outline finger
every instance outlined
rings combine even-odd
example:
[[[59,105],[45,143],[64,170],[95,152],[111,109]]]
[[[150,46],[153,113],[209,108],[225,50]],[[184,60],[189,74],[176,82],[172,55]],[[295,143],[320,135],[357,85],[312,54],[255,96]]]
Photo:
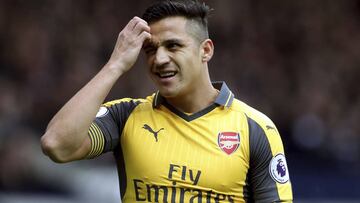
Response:
[[[136,16],[132,18],[125,27],[125,29],[132,30],[133,30],[133,29],[140,20],[139,21],[140,18]]]
[[[143,31],[150,32],[150,27],[146,24],[148,23],[144,24],[144,22],[138,22],[134,28],[134,30],[132,30],[136,33],[141,34]]]
[[[145,31],[143,31],[138,37],[137,39],[141,41],[143,44],[145,40],[150,40],[151,38],[151,34],[149,32]]]
[[[133,29],[136,27],[137,23],[142,23],[146,25],[148,25],[148,23],[144,20],[139,17],[136,16],[132,19],[136,22],[132,28]]]

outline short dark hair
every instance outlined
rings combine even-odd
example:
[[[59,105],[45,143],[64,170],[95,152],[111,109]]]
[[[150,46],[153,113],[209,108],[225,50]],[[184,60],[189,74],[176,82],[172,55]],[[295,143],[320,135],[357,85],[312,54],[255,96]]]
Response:
[[[167,17],[180,16],[184,17],[190,20],[192,20],[198,24],[202,33],[198,33],[200,40],[203,40],[209,37],[208,32],[208,16],[211,9],[205,3],[201,3],[197,0],[162,0],[155,3],[146,9],[142,17],[146,21],[150,24],[158,21],[163,19]]]

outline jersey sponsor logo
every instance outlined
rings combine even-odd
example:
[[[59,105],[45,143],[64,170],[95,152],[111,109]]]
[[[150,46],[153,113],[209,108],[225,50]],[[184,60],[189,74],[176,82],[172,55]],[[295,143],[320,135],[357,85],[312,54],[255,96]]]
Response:
[[[235,132],[220,132],[218,135],[218,145],[222,151],[229,155],[235,152],[238,148],[240,144],[240,137],[239,133]]]
[[[107,116],[107,114],[109,111],[107,108],[102,106],[101,108],[100,106],[100,108],[96,115],[97,118],[102,117],[104,117],[106,114]]]
[[[144,130],[145,129],[151,133],[152,133],[157,143],[158,141],[158,135],[161,130],[164,130],[164,128],[162,128],[157,131],[153,130],[149,125],[145,124],[143,126]]]
[[[277,182],[283,184],[289,181],[289,176],[285,155],[280,153],[273,157],[272,159],[269,166],[269,171],[272,178]]]
[[[180,202],[180,203],[185,202],[225,202],[234,203],[235,195],[229,194],[219,193],[218,191],[208,190],[202,187],[197,186],[199,182],[201,175],[201,170],[192,169],[187,166],[183,166],[174,164],[170,164],[166,183],[160,184],[152,184],[140,179],[133,179],[134,191],[135,198],[136,202],[167,202],[171,203]]]

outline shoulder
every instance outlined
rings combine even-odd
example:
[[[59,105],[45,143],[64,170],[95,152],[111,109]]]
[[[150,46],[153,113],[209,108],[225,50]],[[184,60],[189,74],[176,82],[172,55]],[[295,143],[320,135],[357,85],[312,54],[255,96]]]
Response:
[[[256,109],[252,107],[244,102],[237,99],[234,99],[233,106],[232,104],[231,108],[236,111],[240,111],[246,115],[249,120],[258,124],[261,128],[265,129],[270,128],[275,128],[275,126],[273,122],[268,116]]]
[[[104,103],[100,108],[96,116],[97,117],[102,117],[108,113],[109,111],[110,113],[111,111],[112,115],[125,115],[129,116],[131,112],[138,111],[143,111],[144,109],[148,109],[152,108],[152,104],[154,96],[154,94],[144,98],[123,98],[109,101]]]
[[[108,107],[110,107],[118,105],[123,105],[132,104],[136,106],[140,104],[147,105],[152,105],[154,97],[155,94],[151,94],[153,95],[148,96],[145,98],[123,98],[110,101],[107,102],[103,104],[103,106]]]
[[[236,105],[233,106],[241,111],[245,114],[247,118],[249,134],[250,148],[252,152],[260,152],[265,150],[266,148],[269,153],[269,157],[274,156],[279,153],[284,154],[284,151],[280,133],[271,119],[263,113],[241,101],[236,100]]]

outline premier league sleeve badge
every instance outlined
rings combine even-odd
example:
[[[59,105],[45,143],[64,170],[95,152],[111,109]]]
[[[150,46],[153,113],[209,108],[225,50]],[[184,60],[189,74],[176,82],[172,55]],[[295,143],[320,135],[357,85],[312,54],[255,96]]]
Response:
[[[287,165],[286,160],[284,154],[279,153],[274,157],[272,159],[269,166],[269,171],[271,176],[273,180],[281,184],[283,184],[289,181],[289,174]]]

